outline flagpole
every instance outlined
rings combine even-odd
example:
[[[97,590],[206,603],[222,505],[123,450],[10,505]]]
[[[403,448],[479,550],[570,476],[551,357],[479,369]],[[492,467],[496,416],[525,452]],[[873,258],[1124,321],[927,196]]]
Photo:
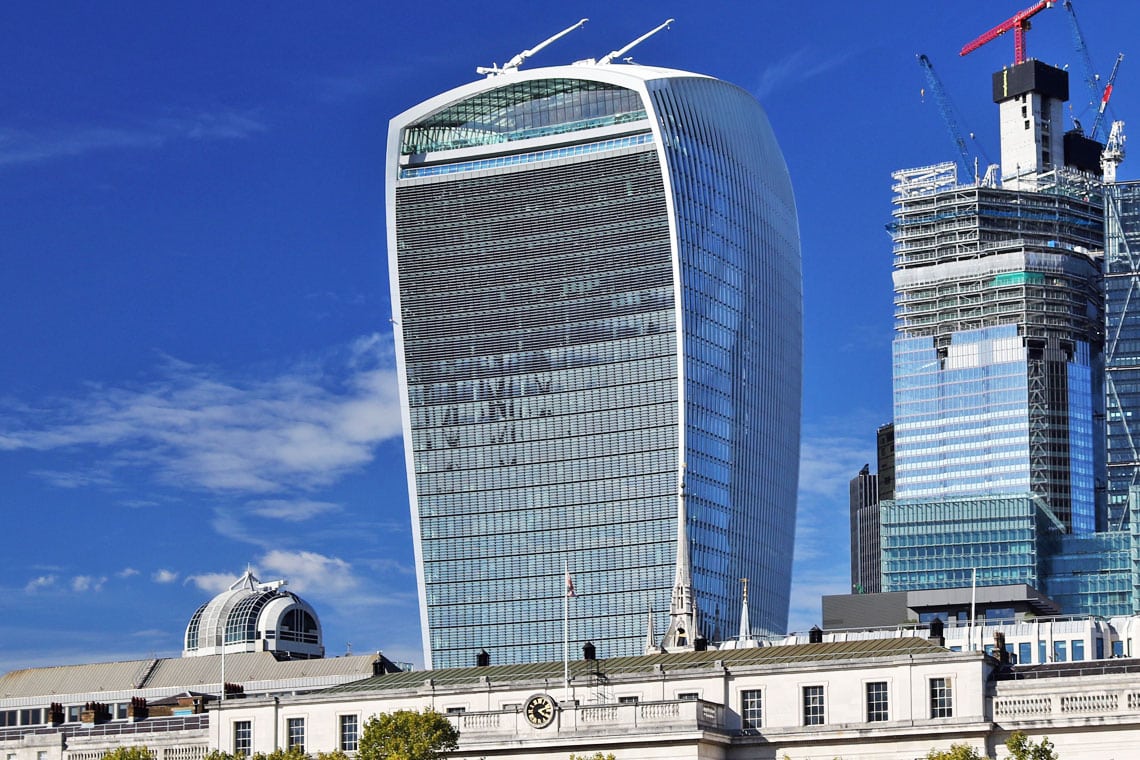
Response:
[[[563,597],[564,605],[564,700],[569,701],[569,660],[568,653],[569,649],[568,644],[569,637],[568,630],[568,601],[571,593],[570,578],[567,561],[564,559],[564,567],[565,577],[567,581],[567,587],[564,591]]]

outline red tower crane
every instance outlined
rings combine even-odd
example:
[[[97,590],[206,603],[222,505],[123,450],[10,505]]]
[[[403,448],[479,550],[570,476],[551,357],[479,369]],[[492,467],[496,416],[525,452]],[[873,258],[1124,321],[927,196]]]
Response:
[[[1031,28],[1029,19],[1038,13],[1054,5],[1054,0],[1041,0],[1034,5],[1022,11],[986,32],[971,42],[965,45],[959,53],[962,57],[1011,30],[1014,32],[1015,46],[1015,64],[1022,64],[1025,60],[1025,32]]]

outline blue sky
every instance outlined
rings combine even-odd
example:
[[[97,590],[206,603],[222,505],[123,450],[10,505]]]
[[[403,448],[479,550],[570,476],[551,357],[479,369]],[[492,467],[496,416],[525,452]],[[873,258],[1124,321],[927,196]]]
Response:
[[[192,610],[250,565],[266,580],[284,576],[322,615],[329,655],[382,649],[392,658],[422,663],[392,349],[383,214],[383,155],[388,118],[425,98],[475,79],[474,67],[504,61],[584,16],[590,23],[531,59],[531,67],[602,56],[672,16],[676,24],[633,51],[635,61],[709,73],[747,88],[763,102],[783,147],[797,193],[803,244],[805,309],[804,439],[791,628],[803,630],[819,620],[819,595],[848,589],[846,482],[874,455],[874,429],[891,418],[889,353],[892,325],[889,222],[891,170],[953,159],[955,153],[914,56],[930,55],[957,106],[962,123],[997,160],[997,109],[989,99],[989,74],[1013,59],[1013,39],[1007,36],[962,59],[958,48],[1030,2],[951,3],[709,2],[700,3],[416,4],[349,3],[33,4],[0,13],[0,344],[0,504],[7,528],[0,554],[0,669],[177,653]],[[1105,74],[1140,24],[1140,4],[1076,0],[1094,64]],[[1061,5],[1038,16],[1027,40],[1030,55],[1081,72]],[[1124,60],[1112,108],[1140,130],[1133,62]],[[1093,120],[1078,76],[1073,78],[1073,111],[1087,126]],[[1126,161],[1121,178],[1138,176]]]

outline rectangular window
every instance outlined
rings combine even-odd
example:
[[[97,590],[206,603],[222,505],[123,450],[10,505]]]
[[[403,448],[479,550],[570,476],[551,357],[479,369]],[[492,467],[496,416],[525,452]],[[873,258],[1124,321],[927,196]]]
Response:
[[[1055,641],[1053,648],[1053,662],[1065,662],[1067,659],[1067,643],[1064,641]]]
[[[1082,661],[1085,659],[1084,652],[1084,640],[1071,640],[1071,657],[1072,661]]]
[[[1048,662],[1046,651],[1046,642],[1039,640],[1038,643],[1038,664],[1043,664]]]
[[[951,678],[932,678],[929,683],[930,695],[930,718],[948,718],[953,716],[953,702]]]
[[[637,704],[639,700],[639,696],[620,696],[618,699],[619,704]]]
[[[696,692],[684,692],[677,694],[677,699],[687,701],[695,701],[699,699],[699,694]]]
[[[233,726],[233,753],[238,756],[249,757],[252,755],[252,726],[251,721],[234,721]]]
[[[1100,637],[1095,640],[1095,658],[1098,660],[1104,659],[1105,652],[1104,643],[1104,639]]]
[[[347,752],[354,752],[358,750],[359,728],[359,719],[357,715],[341,715],[339,718],[340,750]]]
[[[466,712],[466,708],[461,706],[459,707],[450,707],[446,708],[446,714],[451,715],[457,715],[462,714]]]
[[[67,707],[67,722],[79,722],[82,707],[78,705],[73,705]]]
[[[1121,640],[1114,640],[1112,643],[1112,656],[1117,658],[1124,657],[1124,642]]]
[[[742,720],[742,727],[747,731],[760,729],[762,726],[762,690],[745,690],[741,692],[741,708],[740,712]]]
[[[825,720],[824,686],[806,686],[802,688],[803,706],[803,725],[823,725]]]
[[[1032,645],[1028,642],[1023,642],[1018,644],[1018,664],[1030,664],[1032,657]]]
[[[295,748],[303,752],[305,747],[305,718],[287,718],[287,743],[286,748],[291,749]]]
[[[879,722],[889,720],[888,697],[888,682],[867,682],[866,687],[866,713],[868,722]]]

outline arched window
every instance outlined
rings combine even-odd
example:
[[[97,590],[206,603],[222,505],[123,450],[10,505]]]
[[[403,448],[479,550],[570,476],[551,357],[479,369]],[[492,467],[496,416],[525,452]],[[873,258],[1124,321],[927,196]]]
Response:
[[[199,643],[199,631],[202,615],[208,603],[208,602],[199,607],[193,615],[188,625],[185,637],[185,649],[189,651],[197,650]]]
[[[307,611],[299,607],[294,607],[284,614],[280,622],[280,631],[277,637],[282,640],[318,644],[320,637],[320,632],[315,618]]]

